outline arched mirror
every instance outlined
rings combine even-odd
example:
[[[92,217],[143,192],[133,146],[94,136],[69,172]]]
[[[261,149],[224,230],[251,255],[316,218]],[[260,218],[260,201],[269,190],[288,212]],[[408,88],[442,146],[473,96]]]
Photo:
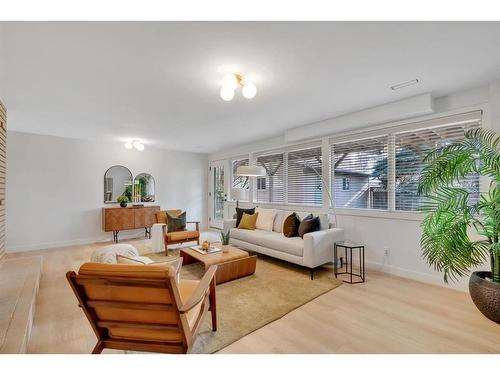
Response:
[[[132,181],[133,179],[132,174],[128,168],[118,165],[116,165],[109,168],[106,172],[104,176],[104,203],[117,203],[117,198],[121,196],[126,196],[129,202],[132,201],[133,190]]]
[[[155,202],[155,182],[154,177],[147,173],[140,173],[135,177],[134,182],[134,197],[133,202]]]

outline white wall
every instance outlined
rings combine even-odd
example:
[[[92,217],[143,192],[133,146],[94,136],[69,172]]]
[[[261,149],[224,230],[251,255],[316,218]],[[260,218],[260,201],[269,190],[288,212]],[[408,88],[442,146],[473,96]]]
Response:
[[[338,226],[344,228],[347,238],[364,242],[366,246],[366,257],[367,269],[377,270],[439,285],[446,285],[442,280],[442,274],[435,271],[429,267],[421,255],[420,242],[421,231],[420,226],[421,220],[414,215],[412,220],[407,220],[412,215],[401,215],[387,214],[376,217],[357,213],[357,215],[337,214],[337,220]],[[483,119],[486,124],[500,132],[500,81],[489,85],[461,92],[434,100],[434,110],[436,115],[449,111],[472,106],[478,106],[486,108]],[[285,137],[277,137],[269,139],[214,153],[209,155],[209,160],[218,160],[272,147],[280,147],[285,145]],[[464,278],[447,286],[463,290],[467,288],[468,278]],[[489,265],[483,265],[482,269],[488,269]],[[385,250],[388,250],[389,256],[385,256]],[[234,209],[227,210],[232,214]]]
[[[156,205],[166,208],[185,208],[189,220],[202,220],[202,227],[206,227],[207,209],[207,155],[164,150],[148,147],[142,152],[127,150],[119,143],[102,143],[8,131],[7,171],[7,251],[18,251],[93,242],[112,239],[111,234],[102,232],[101,210],[104,205],[103,181],[105,172],[110,166],[119,164],[128,167],[134,176],[142,172],[150,173],[156,180]],[[135,231],[127,231],[119,234],[123,238],[127,235],[133,235]]]

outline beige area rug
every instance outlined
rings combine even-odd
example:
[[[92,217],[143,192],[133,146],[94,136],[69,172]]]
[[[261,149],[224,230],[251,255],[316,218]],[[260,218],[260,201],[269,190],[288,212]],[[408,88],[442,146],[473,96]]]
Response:
[[[205,318],[198,337],[191,353],[213,353],[218,351],[248,334],[281,317],[304,304],[342,284],[340,280],[334,278],[332,269],[318,269],[315,273],[314,280],[310,280],[310,274],[308,269],[258,254],[256,273],[250,276],[217,285],[217,306],[218,332],[212,332],[210,315]],[[205,271],[200,263],[183,266],[181,278],[190,279],[200,279]],[[163,259],[158,254],[145,254],[145,248],[140,252],[156,260]],[[170,255],[178,255],[178,250],[170,251]]]

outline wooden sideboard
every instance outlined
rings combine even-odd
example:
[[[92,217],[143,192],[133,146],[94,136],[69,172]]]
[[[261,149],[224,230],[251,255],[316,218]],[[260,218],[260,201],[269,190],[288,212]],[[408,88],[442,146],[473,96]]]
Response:
[[[151,226],[156,222],[155,213],[160,210],[160,206],[145,206],[143,207],[128,207],[124,208],[120,207],[104,207],[102,211],[103,215],[102,221],[103,223],[103,230],[106,232],[113,232],[113,238],[114,242],[118,242],[118,231],[144,228],[146,236],[151,236]]]

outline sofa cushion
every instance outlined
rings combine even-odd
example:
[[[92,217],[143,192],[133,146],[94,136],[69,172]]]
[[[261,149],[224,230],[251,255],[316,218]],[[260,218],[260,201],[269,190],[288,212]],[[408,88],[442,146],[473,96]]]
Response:
[[[256,229],[259,229],[268,231],[272,231],[273,229],[274,220],[276,215],[276,210],[274,209],[266,209],[259,207],[257,207],[254,212],[258,214],[256,224]]]
[[[317,215],[316,217],[311,214],[310,214],[301,221],[299,228],[299,234],[301,238],[307,233],[318,231],[320,228],[320,223],[319,218]]]
[[[186,228],[186,212],[184,211],[179,215],[175,215],[171,214],[168,212],[166,213],[167,221],[167,233],[171,233],[175,232],[184,231]]]
[[[258,213],[257,212],[251,215],[244,212],[241,220],[238,226],[239,229],[254,230],[256,229],[256,222],[258,217]]]
[[[255,208],[246,208],[248,209],[242,208],[236,208],[236,225],[234,226],[238,227],[243,215],[243,213],[246,213],[251,215],[255,213]]]
[[[231,238],[250,243],[271,249],[298,256],[303,256],[303,251],[304,243],[303,239],[299,237],[287,238],[280,233],[266,231],[257,229],[253,231],[251,231],[234,228],[231,231]]]
[[[283,223],[283,235],[288,238],[295,237],[299,236],[298,231],[301,222],[296,213],[293,213],[286,218]]]
[[[284,220],[287,216],[284,215],[284,211],[282,210],[275,210],[277,211],[276,214],[274,221],[273,230],[274,232],[281,233],[283,228],[283,224]]]

